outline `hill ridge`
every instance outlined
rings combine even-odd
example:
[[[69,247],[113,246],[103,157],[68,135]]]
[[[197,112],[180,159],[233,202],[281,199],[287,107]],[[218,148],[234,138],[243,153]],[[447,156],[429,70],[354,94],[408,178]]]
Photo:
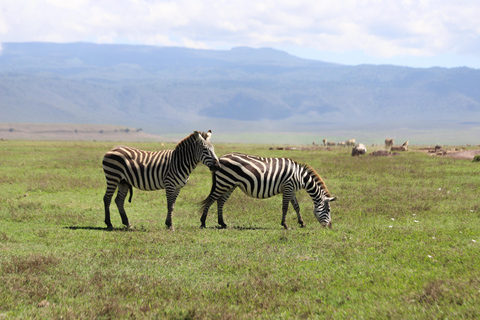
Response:
[[[373,130],[378,127],[428,129],[478,127],[476,119],[480,119],[480,70],[468,68],[429,68],[425,69],[386,65],[368,65],[348,66],[299,58],[277,49],[240,47],[229,50],[207,50],[129,45],[108,45],[85,43],[60,44],[44,43],[4,43],[0,61],[0,108],[2,112],[2,121],[30,123],[83,123],[90,124],[109,123],[144,129],[155,134],[164,134],[174,132],[189,132],[194,129],[237,132],[314,131],[328,131],[361,127],[365,130]]]

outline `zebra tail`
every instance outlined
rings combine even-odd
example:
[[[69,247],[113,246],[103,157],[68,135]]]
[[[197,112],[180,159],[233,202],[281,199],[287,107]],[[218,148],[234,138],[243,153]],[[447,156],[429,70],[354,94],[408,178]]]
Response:
[[[129,203],[131,203],[133,194],[133,188],[131,184],[129,184],[130,197],[129,198]]]
[[[212,185],[211,190],[207,198],[200,202],[199,204],[200,208],[199,210],[202,214],[206,207],[212,205],[208,203],[212,200],[210,200],[210,197],[213,193],[216,188],[216,177],[215,172],[212,172]]]

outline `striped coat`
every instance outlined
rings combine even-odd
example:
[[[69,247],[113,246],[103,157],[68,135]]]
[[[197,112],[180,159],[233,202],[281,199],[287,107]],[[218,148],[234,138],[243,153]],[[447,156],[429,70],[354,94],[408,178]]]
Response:
[[[172,215],[176,199],[182,187],[187,183],[190,174],[200,161],[212,170],[218,169],[219,163],[213,146],[210,142],[211,130],[207,133],[200,133],[196,131],[184,139],[172,150],[168,150],[152,152],[124,146],[117,147],[106,153],[103,159],[103,169],[106,177],[107,187],[104,197],[105,215],[105,222],[108,228],[112,228],[109,208],[113,195],[118,187],[118,191],[115,201],[124,225],[130,226],[124,207],[125,198],[130,190],[130,202],[132,197],[132,187],[142,190],[150,191],[162,189],[166,189],[167,205],[167,218],[165,224],[173,230]]]
[[[223,217],[223,206],[233,191],[238,187],[247,195],[254,198],[262,199],[271,197],[283,193],[282,218],[281,225],[288,229],[286,219],[289,203],[292,204],[297,214],[298,223],[303,227],[305,224],[300,214],[300,209],[295,194],[298,190],[305,189],[314,202],[314,215],[322,225],[331,227],[330,202],[335,200],[327,189],[323,181],[313,168],[307,165],[298,163],[288,158],[266,158],[237,153],[224,154],[220,159],[220,169],[212,173],[213,181],[209,196],[201,203],[202,207],[201,227],[204,227],[210,206],[216,201],[218,206],[218,222],[222,228],[226,227]]]

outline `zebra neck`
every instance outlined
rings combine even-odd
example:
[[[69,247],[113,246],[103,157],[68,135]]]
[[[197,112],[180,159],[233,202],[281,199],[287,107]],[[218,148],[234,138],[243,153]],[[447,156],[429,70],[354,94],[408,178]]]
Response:
[[[322,201],[325,192],[323,188],[325,186],[321,183],[319,183],[318,178],[308,171],[304,169],[303,177],[304,187],[306,191],[310,196],[314,202],[316,204],[321,201]]]
[[[196,146],[192,143],[193,144],[184,144],[180,147],[175,148],[172,154],[172,166],[176,169],[177,173],[180,173],[183,177],[188,177],[190,173],[194,170],[200,161],[196,157],[194,147]]]

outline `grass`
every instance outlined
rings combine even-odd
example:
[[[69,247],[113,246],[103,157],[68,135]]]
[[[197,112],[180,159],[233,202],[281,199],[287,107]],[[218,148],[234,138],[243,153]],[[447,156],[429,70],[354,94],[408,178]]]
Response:
[[[166,205],[165,191],[144,192],[135,189],[132,203],[126,203],[127,214],[136,231],[124,230],[117,210],[112,203],[113,231],[107,231],[103,222],[103,195],[106,187],[101,165],[102,155],[115,144],[104,142],[64,142],[0,141],[0,319],[51,318],[74,319],[107,319],[116,318],[161,319],[342,318],[392,318],[397,319],[478,318],[480,298],[480,166],[476,162],[430,156],[417,152],[407,152],[395,157],[350,157],[348,149],[338,148],[331,151],[268,150],[268,146],[258,145],[216,144],[217,156],[234,150],[263,156],[286,156],[311,165],[319,172],[332,194],[339,198],[332,205],[333,230],[323,229],[314,217],[312,201],[304,190],[297,194],[306,228],[299,228],[292,207],[287,218],[291,231],[281,228],[281,196],[260,200],[248,198],[237,189],[225,205],[224,215],[228,230],[216,229],[216,205],[210,209],[206,229],[201,229],[197,204],[207,196],[211,185],[210,174],[205,166],[199,165],[178,198],[173,217],[176,232],[165,229]],[[151,150],[174,147],[155,143],[135,143],[136,147]]]

